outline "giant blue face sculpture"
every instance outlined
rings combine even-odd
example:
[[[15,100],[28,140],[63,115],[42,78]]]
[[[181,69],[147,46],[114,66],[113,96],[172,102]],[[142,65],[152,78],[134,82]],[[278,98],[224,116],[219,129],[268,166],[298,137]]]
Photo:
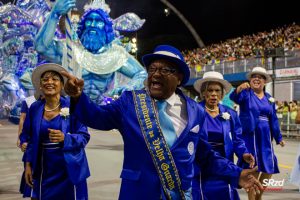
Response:
[[[81,42],[84,47],[89,51],[93,53],[98,53],[100,49],[104,46],[108,45],[114,38],[114,35],[112,26],[112,22],[108,15],[103,11],[99,9],[97,10],[91,10],[85,13],[81,20],[79,24],[78,31],[78,35]]]

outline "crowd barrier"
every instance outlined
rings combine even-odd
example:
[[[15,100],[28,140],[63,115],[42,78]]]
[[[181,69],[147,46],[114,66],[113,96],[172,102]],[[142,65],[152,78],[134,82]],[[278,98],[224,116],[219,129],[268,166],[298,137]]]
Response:
[[[296,124],[295,121],[295,119],[291,119],[291,116],[289,111],[286,116],[279,117],[278,120],[280,125],[281,131],[283,136],[290,138],[290,137],[300,139],[300,124]]]
[[[205,72],[208,71],[215,71],[219,72],[223,74],[232,74],[246,72],[251,71],[254,65],[255,66],[261,65],[265,66],[267,70],[272,70],[274,64],[275,69],[280,69],[289,68],[300,67],[300,49],[296,49],[298,50],[290,51],[286,51],[284,57],[276,57],[275,62],[273,63],[271,58],[266,59],[262,57],[250,58],[241,60],[231,61],[226,61],[216,64],[206,65],[201,68],[201,71],[197,71],[197,67],[192,67],[191,70],[191,78],[197,78],[202,77]]]

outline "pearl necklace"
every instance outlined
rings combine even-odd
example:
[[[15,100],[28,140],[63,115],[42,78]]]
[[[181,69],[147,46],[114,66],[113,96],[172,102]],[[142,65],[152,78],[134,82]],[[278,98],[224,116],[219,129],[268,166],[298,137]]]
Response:
[[[47,112],[50,112],[55,110],[60,106],[60,102],[55,108],[51,109],[46,109],[44,106],[44,110]]]
[[[216,112],[218,110],[218,106],[216,109],[211,109],[206,106],[205,107],[206,109],[211,112]]]

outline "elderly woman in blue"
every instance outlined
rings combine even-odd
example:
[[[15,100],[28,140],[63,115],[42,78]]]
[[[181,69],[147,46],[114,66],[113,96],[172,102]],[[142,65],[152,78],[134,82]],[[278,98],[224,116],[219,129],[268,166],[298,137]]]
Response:
[[[63,88],[64,80],[60,73],[65,70],[60,65],[49,63],[37,67],[33,72],[32,77],[32,81],[36,91],[43,93],[44,99],[39,100],[32,104],[26,117],[22,132],[20,137],[21,143],[27,139],[28,143],[26,154],[26,160],[25,177],[26,183],[32,187],[34,192],[39,200],[84,200],[88,199],[87,186],[86,180],[90,173],[84,149],[90,138],[86,127],[79,122],[73,115],[69,115],[69,99],[62,96],[64,92]]]
[[[282,138],[278,121],[276,114],[274,97],[273,99],[268,93],[264,91],[265,84],[271,81],[271,77],[267,73],[265,69],[261,67],[254,67],[252,71],[247,74],[247,77],[250,83],[246,82],[240,85],[230,96],[231,99],[240,106],[240,119],[242,124],[243,130],[242,136],[248,149],[255,157],[255,162],[258,167],[258,171],[256,177],[262,182],[266,179],[271,179],[272,174],[279,173],[277,159],[274,153],[272,141],[274,137],[277,144],[284,146],[285,143]],[[254,194],[250,192],[248,195],[249,199],[261,199],[262,193],[258,194]],[[245,168],[249,166],[242,161],[239,161],[239,165]]]
[[[208,141],[212,147],[213,150],[217,152],[222,156],[233,162],[233,157],[234,153],[241,159],[253,166],[254,164],[254,157],[250,154],[249,154],[244,142],[240,137],[242,130],[240,122],[236,112],[232,109],[219,103],[225,95],[229,92],[232,87],[230,83],[223,79],[223,75],[218,72],[205,72],[203,78],[195,82],[194,87],[203,99],[203,100],[200,104],[205,110],[205,118],[202,131],[205,135],[206,131]],[[238,193],[234,186],[230,184],[230,181],[219,176],[212,176],[209,174],[201,174],[197,169],[193,184],[193,199],[196,200],[201,199],[199,195],[203,195],[206,199],[211,200],[219,199],[226,200],[235,200],[239,199]],[[195,168],[198,169],[197,162],[195,162]],[[203,193],[201,194],[201,188]]]

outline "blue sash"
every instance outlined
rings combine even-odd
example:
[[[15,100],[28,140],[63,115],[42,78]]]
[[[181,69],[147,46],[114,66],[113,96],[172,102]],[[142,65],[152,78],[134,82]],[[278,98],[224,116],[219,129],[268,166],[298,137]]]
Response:
[[[170,150],[165,140],[162,132],[160,128],[159,121],[156,114],[155,103],[150,96],[145,90],[140,90],[136,91],[133,91],[134,102],[137,116],[141,130],[143,134],[147,147],[151,155],[154,164],[159,176],[161,184],[163,188],[166,198],[172,200],[185,200],[184,193],[181,188],[181,184],[180,177]]]

